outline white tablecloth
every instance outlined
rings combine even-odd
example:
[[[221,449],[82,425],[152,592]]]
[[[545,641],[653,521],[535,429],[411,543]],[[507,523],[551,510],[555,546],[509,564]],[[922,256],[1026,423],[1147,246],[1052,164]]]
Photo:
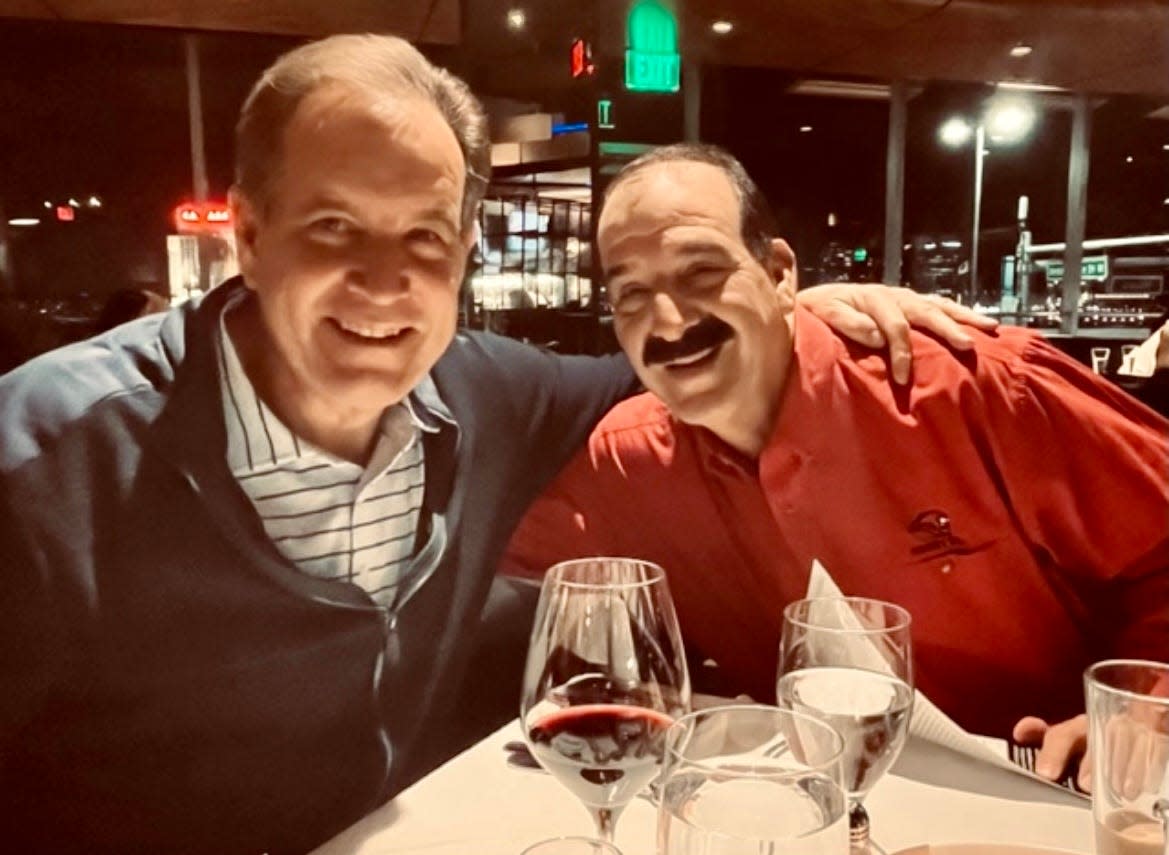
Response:
[[[522,739],[518,722],[513,722],[427,776],[377,811],[316,850],[315,855],[373,855],[383,853],[412,853],[416,855],[516,855],[533,842],[555,836],[592,834],[590,816],[575,798],[546,773],[513,768],[506,763],[505,742]],[[1093,849],[1089,803],[999,771],[973,767],[959,758],[942,756],[925,744],[910,744],[893,772],[883,778],[866,800],[875,841],[889,853],[924,843],[989,842],[1026,844],[1089,854]],[[636,798],[618,821],[616,840],[624,855],[654,855],[655,810],[646,799]]]

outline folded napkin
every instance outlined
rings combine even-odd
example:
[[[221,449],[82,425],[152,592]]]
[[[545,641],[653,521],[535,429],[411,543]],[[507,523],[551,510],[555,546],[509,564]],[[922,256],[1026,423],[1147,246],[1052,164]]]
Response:
[[[969,734],[933,703],[920,690],[915,690],[913,707],[909,727],[909,738],[943,750],[930,752],[933,765],[943,761],[947,754],[955,754],[964,760],[973,760],[1022,777],[1056,790],[1074,795],[1078,800],[1087,801],[1087,796],[1067,789],[1060,784],[1046,779],[1013,763],[1006,755],[1005,750],[997,751],[987,743],[994,741]],[[815,560],[812,565],[807,592],[808,597],[839,597],[845,595],[819,560]],[[889,671],[886,661],[874,647],[870,657],[862,657],[862,664],[875,670]]]

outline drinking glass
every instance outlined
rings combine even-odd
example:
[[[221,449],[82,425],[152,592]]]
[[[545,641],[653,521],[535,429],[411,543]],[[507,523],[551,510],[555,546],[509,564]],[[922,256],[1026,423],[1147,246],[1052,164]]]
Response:
[[[690,685],[678,623],[663,570],[652,563],[627,558],[591,558],[556,564],[545,575],[530,641],[521,702],[521,720],[526,741],[539,763],[582,801],[594,819],[598,836],[611,843],[615,823],[625,805],[659,773],[666,728],[689,708]]]
[[[666,756],[659,785],[658,855],[833,855],[844,855],[848,849],[847,802],[842,780],[843,739],[831,727],[811,716],[767,706],[743,705],[711,708],[682,717],[667,732]]]
[[[818,717],[834,728],[844,740],[843,768],[844,784],[850,799],[850,841],[859,850],[869,846],[869,819],[862,799],[897,758],[906,740],[914,695],[909,615],[905,609],[883,601],[854,597],[809,598],[788,604],[784,614],[777,692],[779,706]]]
[[[1085,690],[1089,727],[1089,747],[1092,757],[1092,797],[1097,855],[1161,855],[1169,852],[1166,825],[1169,821],[1169,664],[1135,660],[1109,660],[1091,665],[1085,673]]]
[[[621,855],[620,851],[610,843],[592,838],[578,837],[561,837],[543,841],[526,848],[520,855]]]

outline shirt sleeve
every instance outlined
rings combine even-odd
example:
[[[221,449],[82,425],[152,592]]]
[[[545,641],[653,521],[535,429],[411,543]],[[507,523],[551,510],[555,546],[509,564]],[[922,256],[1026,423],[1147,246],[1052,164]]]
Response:
[[[600,511],[600,503],[594,500],[598,492],[598,477],[588,449],[583,448],[529,509],[512,537],[500,566],[500,573],[521,578],[541,579],[547,568],[560,561],[606,553],[609,549],[604,533],[608,530],[606,521],[594,518]]]
[[[988,437],[1014,513],[1036,549],[1045,554],[1048,565],[1074,577],[1076,588],[1090,592],[1091,624],[1103,630],[1102,647],[1113,656],[1164,659],[1169,648],[1169,422],[1046,343],[1035,340],[1026,345],[1021,359],[991,370],[992,394],[1005,400],[986,409],[990,425]]]
[[[567,463],[573,453],[584,446],[591,431],[612,406],[637,391],[640,384],[623,354],[601,357],[559,355],[529,347],[525,349],[527,358],[535,362],[534,372],[543,379],[533,395],[523,404],[525,411],[521,420],[529,427],[523,445],[528,455],[527,468],[533,482],[542,487]]]

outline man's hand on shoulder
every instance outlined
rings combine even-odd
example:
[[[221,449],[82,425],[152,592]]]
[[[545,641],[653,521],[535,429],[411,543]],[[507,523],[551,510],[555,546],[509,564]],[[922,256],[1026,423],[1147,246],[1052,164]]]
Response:
[[[908,288],[873,284],[835,283],[815,286],[797,293],[799,303],[839,333],[861,344],[876,348],[888,347],[893,380],[901,385],[909,381],[912,361],[909,331],[911,327],[932,333],[957,350],[968,350],[975,345],[964,325],[987,331],[995,329],[999,323],[945,298],[919,294]]]

